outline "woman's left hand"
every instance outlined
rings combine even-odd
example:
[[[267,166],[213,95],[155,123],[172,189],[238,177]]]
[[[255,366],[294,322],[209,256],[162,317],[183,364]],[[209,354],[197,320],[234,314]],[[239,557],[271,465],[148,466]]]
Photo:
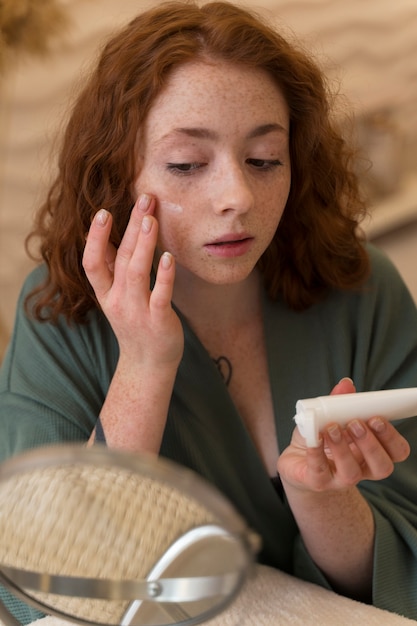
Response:
[[[379,416],[375,416],[366,421],[354,419],[344,428],[335,423],[329,423],[323,431],[319,446],[315,448],[307,448],[298,428],[295,428],[290,445],[281,454],[278,461],[278,471],[284,484],[302,491],[319,492],[339,490],[354,486],[363,480],[382,480],[392,473],[395,463],[403,461],[409,456],[410,448],[408,443],[389,421]],[[332,394],[355,393],[355,388],[350,379],[344,379],[333,389]]]

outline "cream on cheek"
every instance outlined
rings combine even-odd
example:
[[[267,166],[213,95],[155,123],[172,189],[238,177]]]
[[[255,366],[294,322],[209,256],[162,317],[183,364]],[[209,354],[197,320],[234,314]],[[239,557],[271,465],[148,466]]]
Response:
[[[178,204],[169,201],[161,200],[159,202],[159,206],[162,211],[170,213],[178,214],[183,213],[184,210],[182,206]]]
[[[187,248],[187,243],[190,232],[189,224],[183,217],[187,215],[187,211],[182,205],[166,200],[161,200],[157,196],[157,205],[155,215],[159,223],[158,246],[161,250],[168,250],[176,257],[180,254],[183,247]]]

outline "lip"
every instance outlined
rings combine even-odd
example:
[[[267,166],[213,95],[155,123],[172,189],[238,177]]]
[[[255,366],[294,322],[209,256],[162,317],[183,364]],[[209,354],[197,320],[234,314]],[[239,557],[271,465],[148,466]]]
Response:
[[[239,233],[228,233],[220,236],[208,243],[207,245],[215,245],[231,243],[248,239],[253,239],[249,234],[245,232]]]
[[[229,233],[223,235],[204,245],[205,250],[212,256],[227,258],[231,258],[244,255],[248,252],[252,245],[254,238],[246,233]]]

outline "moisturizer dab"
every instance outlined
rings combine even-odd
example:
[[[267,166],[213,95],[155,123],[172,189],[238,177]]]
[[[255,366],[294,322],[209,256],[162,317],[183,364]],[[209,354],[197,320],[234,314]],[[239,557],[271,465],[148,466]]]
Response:
[[[159,203],[161,209],[172,213],[182,213],[183,211],[183,207],[177,204],[168,201],[161,200]]]

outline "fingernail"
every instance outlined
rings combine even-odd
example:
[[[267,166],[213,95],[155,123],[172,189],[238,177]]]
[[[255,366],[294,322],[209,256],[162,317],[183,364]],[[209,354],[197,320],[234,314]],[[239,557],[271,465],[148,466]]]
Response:
[[[164,269],[169,269],[172,264],[172,255],[168,252],[164,252],[161,258],[161,264]]]
[[[138,204],[138,208],[141,212],[145,212],[148,210],[150,202],[150,196],[147,194],[141,194],[139,198]]]
[[[143,232],[148,233],[150,232],[152,225],[152,221],[150,217],[145,215],[142,221],[142,226],[141,224],[142,230]]]
[[[335,425],[330,427],[327,431],[329,436],[334,443],[339,443],[342,439],[342,435],[340,427],[337,425]]]
[[[108,211],[104,209],[100,209],[96,215],[96,221],[98,225],[103,226],[108,222],[109,216],[110,215]]]
[[[366,434],[366,430],[364,426],[360,421],[356,420],[350,422],[348,426],[349,430],[354,437],[357,438],[361,438]]]
[[[339,382],[338,384],[342,383],[343,382],[349,382],[353,384],[351,385],[354,385],[353,380],[351,378],[347,377],[343,377]]]
[[[368,423],[370,427],[373,431],[377,433],[381,433],[385,431],[386,427],[386,424],[381,418],[377,417],[373,417]]]

